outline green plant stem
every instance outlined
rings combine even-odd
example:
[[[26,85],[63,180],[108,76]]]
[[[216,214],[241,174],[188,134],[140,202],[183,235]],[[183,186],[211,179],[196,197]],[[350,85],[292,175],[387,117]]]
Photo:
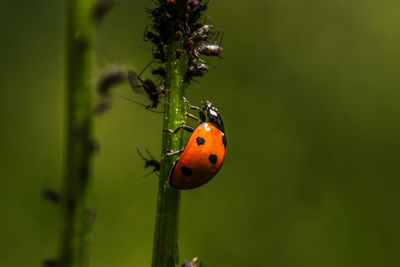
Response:
[[[92,128],[93,124],[92,91],[91,79],[93,64],[93,44],[94,30],[93,20],[91,16],[92,0],[65,0],[64,5],[66,9],[66,97],[67,101],[66,108],[67,123],[66,128],[66,148],[65,165],[61,209],[61,239],[59,259],[61,267],[81,267],[88,266],[88,255],[90,236],[90,230],[93,219],[93,214],[87,206],[88,188],[90,182],[91,158],[93,150]]]
[[[155,231],[153,252],[152,267],[174,267],[178,262],[178,245],[177,241],[178,235],[178,219],[180,194],[179,190],[170,187],[168,182],[169,178],[169,174],[174,162],[178,156],[170,157],[165,156],[167,150],[176,150],[182,148],[183,144],[183,132],[179,131],[178,133],[174,134],[163,132],[162,143],[162,151],[160,176],[157,202]],[[177,41],[171,41],[167,48],[167,80],[166,84],[169,91],[165,104],[165,109],[163,129],[176,129],[185,122],[185,113],[186,111],[183,99],[186,86],[183,80],[185,72],[187,68],[185,54],[176,60],[176,49],[182,49]]]

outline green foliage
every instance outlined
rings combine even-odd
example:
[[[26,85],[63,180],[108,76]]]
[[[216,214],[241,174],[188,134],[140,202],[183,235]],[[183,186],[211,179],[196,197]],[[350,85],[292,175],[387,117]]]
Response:
[[[398,67],[400,40],[398,32],[400,7],[395,0],[290,1],[210,1],[209,17],[225,32],[223,61],[215,60],[211,66],[217,67],[186,92],[193,104],[206,98],[218,106],[223,117],[229,142],[226,160],[219,175],[205,186],[189,192],[181,192],[179,227],[180,261],[198,256],[206,266],[357,267],[399,266],[400,242],[398,204],[400,200],[400,171],[398,167],[400,100]],[[64,102],[61,46],[62,42],[61,1],[2,1],[0,21],[0,56],[2,64],[0,98],[0,237],[0,266],[38,267],[43,258],[56,254],[57,236],[60,226],[56,207],[40,198],[43,187],[59,187],[63,154]],[[100,154],[94,158],[95,187],[90,201],[100,211],[94,225],[91,261],[93,267],[128,266],[149,266],[152,255],[157,175],[141,178],[150,171],[142,169],[143,161],[137,154],[136,147],[143,151],[147,147],[156,158],[161,146],[160,131],[163,118],[127,101],[116,99],[111,111],[96,119],[96,138],[100,143]],[[98,61],[132,62],[135,69],[140,69],[151,60],[149,44],[142,41],[143,30],[149,21],[141,1],[119,1],[115,9],[102,21],[97,44]],[[121,86],[122,94],[147,104],[146,100],[132,95],[127,85]]]

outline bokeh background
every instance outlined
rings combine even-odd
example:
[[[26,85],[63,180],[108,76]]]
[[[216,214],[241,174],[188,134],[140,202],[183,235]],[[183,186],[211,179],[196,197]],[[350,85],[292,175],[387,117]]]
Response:
[[[179,239],[181,261],[197,256],[209,267],[278,266],[287,267],[338,266],[365,267],[400,266],[400,193],[399,131],[400,127],[400,2],[395,0],[333,0],[233,1],[211,0],[208,20],[225,33],[223,60],[211,60],[212,70],[187,92],[193,104],[208,98],[218,107],[224,119],[228,141],[228,151],[224,167],[213,181],[201,188],[182,193]],[[46,187],[59,188],[62,172],[64,111],[63,72],[63,7],[59,0],[27,1],[0,0],[0,267],[24,267],[39,266],[42,259],[56,255],[59,229],[59,208],[41,199],[41,191]],[[145,111],[142,107],[116,97],[112,111],[96,118],[96,138],[102,147],[96,157],[91,201],[98,214],[94,228],[91,261],[94,267],[149,266],[151,261],[157,185],[157,175],[141,178],[148,173],[135,150],[148,148],[156,157],[160,156],[161,115]],[[141,70],[151,58],[150,45],[142,41],[143,30],[150,21],[143,8],[152,6],[151,1],[118,0],[117,5],[98,27],[96,46],[98,69],[111,62],[129,63],[134,70]],[[126,83],[117,88],[118,93],[146,103],[146,99],[132,93]]]

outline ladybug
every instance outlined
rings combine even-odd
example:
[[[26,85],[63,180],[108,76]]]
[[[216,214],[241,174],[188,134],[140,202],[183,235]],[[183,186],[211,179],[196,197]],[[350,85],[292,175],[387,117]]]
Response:
[[[209,101],[205,101],[202,108],[190,105],[188,101],[184,98],[184,100],[189,108],[199,111],[200,119],[188,113],[189,118],[197,119],[201,124],[195,129],[184,124],[175,130],[164,130],[168,132],[175,133],[181,129],[192,132],[191,136],[186,146],[182,149],[175,151],[167,151],[167,156],[172,156],[182,153],[173,166],[170,172],[169,182],[170,186],[179,189],[193,189],[205,184],[215,176],[222,166],[224,161],[226,151],[227,141],[224,131],[224,125],[216,107]]]
[[[145,158],[139,150],[138,148],[137,151],[137,152],[140,156],[145,162],[145,164],[144,168],[151,167],[153,167],[153,170],[148,174],[143,177],[143,178],[148,176],[152,174],[160,171],[160,162],[155,159],[150,153],[148,149],[146,147],[146,151],[147,153],[150,157],[150,159]]]

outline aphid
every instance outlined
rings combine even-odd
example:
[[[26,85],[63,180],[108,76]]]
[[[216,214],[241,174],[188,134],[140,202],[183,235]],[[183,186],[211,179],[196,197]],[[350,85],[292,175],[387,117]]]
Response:
[[[215,25],[202,25],[202,26],[197,29],[197,30],[193,32],[193,35],[198,36],[200,36],[207,35],[211,30],[214,26]]]
[[[202,77],[204,71],[208,70],[208,66],[204,63],[197,63],[199,64],[192,65],[191,64],[185,74],[184,81],[187,82],[191,79],[196,76],[198,76]]]
[[[94,109],[94,112],[99,115],[105,112],[110,109],[112,104],[111,101],[111,97],[110,92],[113,87],[125,81],[127,76],[127,72],[125,66],[116,64],[110,64],[103,69],[97,82],[96,90],[99,96],[99,98]]]
[[[188,47],[192,47],[194,45],[194,41],[191,39],[189,39],[187,43],[185,45]]]
[[[165,23],[169,23],[167,22],[172,18],[171,14],[168,13],[166,9],[162,7],[159,7],[152,10],[148,10],[151,14],[153,18],[155,23],[161,25]]]
[[[168,90],[164,87],[160,86],[157,88],[157,92],[161,94],[165,94],[164,95],[168,93]]]
[[[98,115],[100,115],[104,113],[110,109],[111,109],[112,105],[111,100],[106,98],[102,98],[104,99],[100,99],[96,104],[95,109],[94,107],[94,112]]]
[[[196,70],[200,70],[205,71],[203,70],[208,70],[208,66],[204,63],[200,63],[196,64],[195,68]]]
[[[59,193],[53,189],[47,188],[45,188],[42,192],[42,194],[43,198],[55,204],[58,204],[60,202],[60,198],[61,198]]]
[[[120,65],[112,64],[108,66],[103,70],[97,83],[97,91],[100,96],[105,97],[109,95],[110,90],[112,87],[117,85],[126,80],[127,72],[124,66]]]
[[[152,42],[156,44],[160,44],[161,42],[160,36],[146,29],[143,37],[146,42],[147,40]]]
[[[100,151],[100,145],[99,141],[95,140],[92,140],[90,143],[89,147],[91,152],[94,153],[99,153]]]
[[[197,58],[198,58],[200,53],[201,54],[208,56],[220,56],[223,50],[223,47],[219,45],[215,44],[205,44],[199,46],[194,49],[194,53]]]
[[[208,8],[206,4],[197,3],[191,6],[193,6],[193,7],[190,18],[188,22],[191,24],[194,24],[201,16],[204,11]]]
[[[166,68],[160,67],[156,69],[154,69],[152,70],[152,74],[154,75],[158,75],[162,77],[164,79],[166,78],[167,74],[167,73],[165,69]]]
[[[200,119],[190,114],[189,117],[197,120],[202,123],[195,129],[187,125],[183,125],[175,130],[166,129],[167,132],[175,133],[181,129],[191,132],[193,132],[186,146],[182,149],[175,151],[167,151],[167,156],[172,156],[182,153],[173,166],[170,173],[169,182],[172,187],[179,189],[191,189],[196,188],[206,183],[215,176],[222,166],[224,161],[226,150],[227,141],[224,132],[224,127],[222,119],[218,112],[217,108],[209,101],[205,101],[202,108],[190,105],[188,101],[184,99],[189,109],[193,109],[199,111]]]
[[[196,0],[189,0],[188,3],[190,5],[192,5],[192,7],[196,7],[200,5],[200,1]]]
[[[176,40],[178,40],[183,37],[183,35],[182,31],[176,31],[175,36]]]
[[[149,167],[153,167],[153,171],[143,177],[146,177],[150,175],[155,172],[160,171],[160,162],[155,159],[150,153],[146,147],[146,151],[147,153],[150,157],[150,159],[146,159],[141,153],[138,148],[137,151],[140,156],[145,162],[145,168]]]
[[[197,262],[198,260],[198,258],[196,257],[191,260],[188,260],[184,262],[181,266],[182,267],[201,267],[203,266],[201,262]]]
[[[219,43],[219,44],[210,43],[204,44],[197,46],[193,49],[193,53],[196,58],[201,61],[199,57],[200,55],[213,56],[217,56],[219,57],[223,50],[223,48],[221,45],[223,37],[223,33],[221,36],[220,33],[220,32],[217,33],[211,34],[216,36],[217,39],[220,35],[221,37]],[[209,36],[207,34],[200,36],[196,36],[201,39],[200,40],[196,40],[197,42],[208,40]]]
[[[180,58],[180,57],[183,52],[181,49],[177,49],[176,52],[176,57],[177,59]]]
[[[115,4],[116,3],[112,0],[96,0],[93,6],[93,16],[98,23],[114,6]]]
[[[187,41],[184,45],[185,48],[191,50],[193,47],[194,43],[195,42],[191,39]]]
[[[48,258],[50,259],[46,259],[42,261],[42,266],[45,267],[57,267],[61,266],[60,261],[56,259],[52,259]]]
[[[128,74],[128,79],[131,87],[134,92],[140,94],[145,93],[152,103],[152,104],[146,106],[145,105],[146,109],[153,108],[151,109],[156,109],[159,103],[159,93],[165,91],[165,88],[158,86],[156,86],[154,82],[152,80],[148,79],[142,80],[140,76],[142,75],[145,70],[152,62],[152,60],[142,71],[138,76],[134,71],[129,71]]]
[[[166,61],[166,56],[162,46],[157,46],[157,49],[152,51],[153,57],[159,60],[163,63],[167,62]]]
[[[195,12],[199,14],[200,16],[200,13],[208,9],[208,6],[206,4],[202,4],[198,3],[200,4],[195,4],[195,8],[193,8],[193,12]]]

